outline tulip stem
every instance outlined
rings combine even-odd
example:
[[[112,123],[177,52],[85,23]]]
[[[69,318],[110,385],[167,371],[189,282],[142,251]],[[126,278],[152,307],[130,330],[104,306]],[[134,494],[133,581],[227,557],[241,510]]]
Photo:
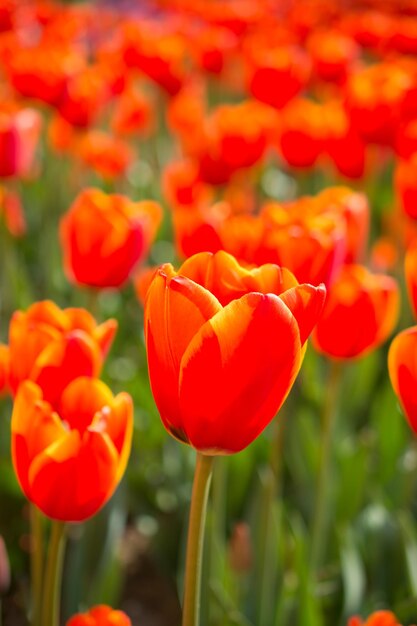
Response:
[[[42,515],[35,505],[31,504],[30,507],[31,533],[31,591],[32,595],[31,618],[31,622],[32,626],[42,626],[41,621],[42,596],[43,584],[44,554],[44,543],[43,520]]]
[[[64,522],[53,520],[51,528],[51,534],[48,553],[44,584],[43,609],[43,615],[42,626],[59,626],[60,602],[63,562],[65,542],[65,531],[66,527]]]
[[[342,363],[335,361],[331,361],[329,365],[329,372],[324,403],[321,424],[321,435],[320,440],[321,444],[316,493],[312,530],[311,553],[311,572],[314,574],[322,564],[323,553],[326,536],[328,508],[328,493],[332,476],[331,467],[331,459],[333,436],[335,426],[336,410],[341,378],[342,368]]]
[[[202,557],[203,551],[205,522],[209,489],[211,480],[214,457],[197,453],[197,457],[194,478],[189,519],[185,572],[184,596],[182,626],[199,626],[200,620],[200,604]]]

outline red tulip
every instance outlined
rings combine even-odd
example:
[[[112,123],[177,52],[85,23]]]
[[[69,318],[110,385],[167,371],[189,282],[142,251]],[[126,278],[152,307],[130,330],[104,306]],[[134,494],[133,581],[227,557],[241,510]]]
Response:
[[[391,382],[395,392],[398,397],[403,410],[408,421],[413,430],[417,435],[417,397],[415,391],[417,380],[417,363],[416,359],[417,341],[417,325],[399,333],[392,342],[389,350],[388,359],[388,366]]]
[[[353,617],[348,620],[347,626],[401,626],[396,617],[391,611],[381,610],[383,611],[377,611],[370,615],[366,621],[364,621],[359,617]]]
[[[161,218],[161,208],[157,203],[150,201],[134,202],[122,195],[108,195],[97,189],[86,189],[79,195],[61,222],[60,232],[64,255],[64,264],[68,277],[79,284],[100,288],[111,287],[119,287],[126,282],[136,265],[146,254],[154,237]]]
[[[289,271],[270,264],[250,271],[242,268],[232,256],[223,251],[216,254],[202,253],[188,259],[177,273],[169,263],[159,269],[148,290],[145,311],[145,331],[151,387],[164,425],[173,436],[208,454],[225,454],[237,452],[250,444],[273,418],[288,394],[302,363],[304,344],[319,316],[325,296],[324,286],[299,285]]]
[[[399,307],[399,290],[396,281],[391,277],[379,274],[373,274],[364,267],[359,265],[345,265],[331,286],[322,314],[316,328],[313,339],[315,347],[321,352],[333,358],[344,359],[354,358],[363,356],[383,343],[392,331],[397,320]]]
[[[125,613],[121,611],[115,610],[108,606],[104,605],[99,605],[82,614],[81,613],[74,616],[67,622],[66,626],[131,626],[131,621]]]
[[[116,320],[110,320],[98,326],[93,317],[84,309],[61,309],[50,300],[32,304],[26,312],[18,311],[13,314],[10,324],[9,335],[9,350],[7,356],[9,364],[9,382],[12,393],[16,393],[22,381],[29,379],[35,382],[42,388],[45,399],[55,406],[63,389],[70,381],[79,376],[95,376],[99,375],[103,362],[112,342],[117,326]],[[5,361],[0,353],[0,363]]]
[[[53,519],[65,521],[82,521],[95,514],[112,495],[124,472],[130,451],[133,426],[133,410],[130,395],[123,393],[114,397],[106,385],[97,379],[81,377],[72,381],[63,391],[59,399],[57,412],[45,399],[40,387],[31,381],[22,382],[16,395],[12,418],[12,456],[14,468],[21,487],[27,498],[32,502],[47,516]]]

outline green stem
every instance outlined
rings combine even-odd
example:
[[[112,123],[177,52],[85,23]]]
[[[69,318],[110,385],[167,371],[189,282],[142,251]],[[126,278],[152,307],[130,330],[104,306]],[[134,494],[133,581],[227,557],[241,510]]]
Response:
[[[311,552],[311,571],[316,572],[321,565],[323,557],[324,545],[324,541],[327,535],[326,531],[327,527],[328,492],[332,475],[331,468],[331,459],[333,436],[335,426],[336,410],[343,365],[339,362],[335,361],[331,361],[329,365],[329,373],[323,410],[321,426],[321,444],[318,477],[312,531]]]
[[[32,626],[42,626],[41,621],[42,595],[43,585],[44,555],[44,544],[43,521],[42,514],[32,503],[30,507],[31,533],[31,591],[32,595],[31,622]]]
[[[193,486],[189,522],[185,571],[184,596],[182,626],[199,626],[200,620],[200,602],[202,558],[204,539],[204,532],[208,495],[210,486],[214,457],[197,453],[196,465]]]
[[[63,563],[65,540],[65,523],[58,521],[52,521],[52,525],[44,583],[43,610],[43,615],[42,626],[59,626],[60,602]]]
[[[262,479],[262,495],[259,519],[260,523],[258,547],[259,553],[259,570],[257,574],[257,596],[258,600],[257,615],[257,624],[264,624],[268,622],[268,617],[272,614],[273,606],[276,601],[277,593],[278,566],[276,556],[277,552],[276,539],[274,535],[274,524],[276,520],[276,504],[277,494],[281,491],[282,469],[282,458],[284,439],[285,414],[283,410],[281,414],[275,418],[272,424],[272,439],[270,448],[269,465],[265,470]]]

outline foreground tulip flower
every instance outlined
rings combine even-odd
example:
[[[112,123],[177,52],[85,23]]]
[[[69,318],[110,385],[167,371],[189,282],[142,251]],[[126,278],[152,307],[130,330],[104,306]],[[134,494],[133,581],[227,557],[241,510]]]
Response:
[[[97,189],[87,189],[80,194],[62,221],[60,231],[64,254],[64,263],[67,275],[73,282],[98,288],[119,287],[128,279],[137,263],[145,256],[155,235],[161,219],[161,207],[155,202],[150,201],[134,202],[122,195],[108,195]]]
[[[67,622],[66,626],[131,626],[131,621],[127,615],[123,612],[118,610],[114,610],[110,607],[105,605],[99,605],[82,614],[81,613],[74,616]]]
[[[317,325],[313,339],[315,347],[321,352],[332,358],[343,359],[357,358],[363,356],[383,343],[392,331],[397,320],[399,308],[399,290],[396,281],[391,277],[380,274],[372,274],[364,266],[356,265],[347,265],[340,271],[331,288],[321,317]]]
[[[169,263],[159,269],[148,290],[145,311],[145,330],[151,388],[164,425],[171,434],[206,454],[227,454],[240,451],[251,443],[273,418],[288,394],[302,363],[303,346],[319,317],[325,297],[325,286],[299,285],[291,272],[273,265],[265,265],[250,271],[242,268],[232,256],[222,251],[215,254],[202,253],[188,259],[176,273]]]
[[[401,626],[395,615],[390,611],[377,611],[370,615],[366,621],[363,620],[359,617],[353,617],[348,620],[347,626]]]
[[[39,386],[29,380],[21,384],[15,400],[12,418],[12,460],[19,483],[27,498],[47,516],[55,520],[78,522],[87,519],[96,513],[112,495],[124,472],[130,451],[133,426],[133,408],[129,394],[122,393],[114,397],[108,387],[99,380],[85,377],[74,379],[62,392],[58,412],[45,400]]]
[[[84,309],[70,308],[62,310],[51,301],[43,301],[32,304],[26,312],[16,311],[12,317],[9,330],[9,348],[0,350],[0,370],[7,360],[9,373],[9,385],[14,396],[23,380],[29,379],[35,382],[42,388],[45,400],[56,406],[62,390],[73,379],[80,376],[98,376],[117,329],[117,322],[112,319],[98,326],[92,316]]]

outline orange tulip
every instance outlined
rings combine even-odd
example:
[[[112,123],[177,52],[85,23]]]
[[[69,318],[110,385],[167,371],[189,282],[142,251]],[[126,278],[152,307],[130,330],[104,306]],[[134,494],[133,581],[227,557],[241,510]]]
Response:
[[[70,381],[79,376],[97,376],[112,342],[117,326],[116,320],[110,320],[98,326],[93,317],[84,309],[71,308],[62,310],[50,300],[32,304],[26,312],[18,311],[13,314],[9,330],[9,352],[7,356],[10,365],[9,382],[12,393],[16,394],[22,381],[29,379],[37,383],[42,389],[45,399],[55,406],[62,390]],[[0,353],[0,364],[5,361]]]
[[[110,607],[105,605],[99,605],[82,614],[81,613],[74,616],[67,622],[66,626],[131,626],[131,621],[127,615],[123,612],[118,610],[114,610]]]
[[[100,70],[100,66],[96,66],[84,67],[77,72],[71,75],[66,82],[63,92],[56,105],[56,107],[61,117],[76,127],[86,127],[94,122],[106,103],[111,97],[110,87],[103,72]]]
[[[413,219],[417,219],[417,152],[410,159],[398,161],[394,172],[394,187],[399,200],[399,203],[404,213]]]
[[[0,395],[9,391],[10,365],[10,352],[8,346],[0,343]]]
[[[47,516],[55,520],[70,521],[82,521],[94,515],[112,495],[124,472],[130,451],[133,426],[133,408],[130,396],[124,392],[115,397],[104,383],[95,378],[81,377],[72,381],[63,391],[59,399],[57,412],[45,399],[39,386],[30,381],[23,382],[19,388],[14,404],[11,427],[12,433],[12,460],[19,483],[27,498],[32,502]]]
[[[20,198],[16,193],[5,188],[0,187],[0,215],[4,220],[7,229],[12,236],[16,237],[20,237],[24,235],[26,231],[26,222],[24,213]]]
[[[369,616],[367,620],[363,621],[360,617],[353,617],[348,620],[347,626],[401,626],[394,614],[390,611],[381,610],[383,611],[378,611]]]
[[[207,454],[227,454],[240,451],[251,443],[273,418],[288,394],[301,366],[304,352],[303,346],[318,318],[325,298],[325,286],[299,285],[291,272],[270,264],[250,271],[241,267],[231,255],[221,251],[216,254],[202,253],[189,258],[176,273],[169,263],[159,269],[148,290],[145,308],[145,332],[150,380],[153,394],[165,427],[176,438]]]
[[[416,360],[417,340],[417,325],[399,333],[394,339],[391,344],[388,355],[388,367],[390,379],[394,390],[399,400],[405,415],[413,431],[417,434],[417,401],[415,390],[417,379],[417,364]]]
[[[359,265],[346,265],[342,269],[331,286],[322,314],[315,331],[313,341],[316,348],[321,352],[332,358],[343,359],[349,359],[363,356],[383,343],[392,331],[397,320],[399,307],[399,290],[396,281],[391,277],[380,274],[373,274],[364,267]]]
[[[99,130],[91,129],[74,144],[74,155],[104,178],[110,180],[124,175],[134,160],[134,154],[132,148],[124,141],[106,132]]]
[[[324,148],[333,163],[342,176],[354,179],[361,178],[364,174],[366,162],[366,144],[355,127],[354,127],[350,118],[342,103],[336,100],[332,100],[322,105],[322,114],[325,121],[326,130],[324,140]]]
[[[255,49],[250,51],[251,58],[250,63],[251,67],[249,83],[249,91],[257,99],[278,109],[283,107],[295,96],[299,93],[306,83],[309,77],[310,69],[308,56],[300,47],[284,45],[266,49]]]
[[[316,198],[304,197],[290,203],[270,202],[264,205],[261,216],[265,224],[265,230],[263,239],[256,257],[257,262],[275,262],[290,269],[295,275],[299,281],[315,284],[322,282],[329,285],[343,262],[346,248],[346,223],[342,212],[334,210],[330,204],[330,210],[323,210],[321,203],[317,202]]]
[[[405,275],[408,295],[410,300],[414,315],[417,320],[417,245],[413,244],[407,251],[405,259]]]
[[[122,94],[115,104],[116,107],[111,120],[111,127],[114,133],[120,135],[126,135],[149,136],[153,130],[155,125],[155,115],[154,104],[140,91],[130,85]]]
[[[322,110],[320,106],[311,100],[298,98],[291,101],[282,111],[282,126],[280,136],[280,150],[283,158],[289,166],[297,168],[303,168],[312,167],[316,162],[322,151],[322,146],[324,135],[324,127]]]
[[[133,202],[129,198],[117,194],[109,195],[97,189],[88,189],[81,192],[61,222],[60,231],[66,273],[70,280],[79,284],[100,288],[109,287],[119,287],[127,281],[137,263],[145,257],[158,228],[162,212],[158,204],[151,201]]]

